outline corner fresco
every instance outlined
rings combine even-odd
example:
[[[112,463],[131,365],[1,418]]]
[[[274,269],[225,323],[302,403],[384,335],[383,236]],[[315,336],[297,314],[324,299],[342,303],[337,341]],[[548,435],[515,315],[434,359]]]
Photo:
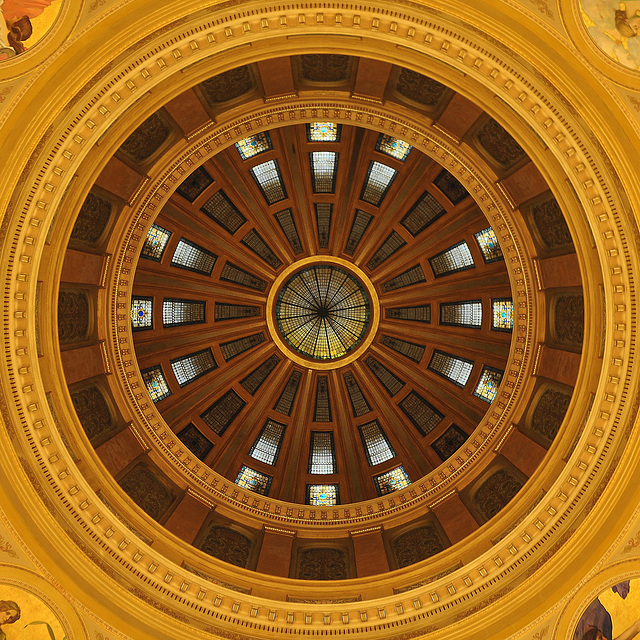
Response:
[[[0,585],[0,640],[67,640],[66,634],[60,622],[49,606],[37,595],[16,586]]]
[[[591,603],[580,618],[573,635],[572,640],[630,640],[637,637],[640,632],[640,578],[626,580],[602,591]]]
[[[631,0],[627,2],[615,2],[611,0],[580,0],[580,11],[582,20],[591,38],[602,52],[611,59],[627,68],[636,70],[640,69],[640,39],[639,35],[640,21],[640,0]]]
[[[0,0],[0,63],[9,60],[33,47],[37,42],[43,38],[57,17],[63,0]]]

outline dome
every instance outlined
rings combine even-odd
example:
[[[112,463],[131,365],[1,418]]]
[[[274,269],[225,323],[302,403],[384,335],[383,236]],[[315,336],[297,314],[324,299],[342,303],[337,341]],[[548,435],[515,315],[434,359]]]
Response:
[[[627,146],[594,120],[597,101],[622,109],[583,66],[529,15],[527,43],[520,42],[502,4],[495,25],[479,6],[463,19],[452,9],[381,7],[358,8],[212,7],[195,12],[176,5],[164,16],[134,0],[130,16],[104,10],[95,26],[113,51],[88,52],[81,31],[32,81],[51,90],[51,110],[15,148],[23,178],[9,168],[3,183],[11,197],[6,228],[6,373],[2,389],[15,400],[4,412],[4,464],[16,478],[3,487],[8,520],[38,570],[77,611],[61,608],[78,637],[227,637],[251,638],[353,634],[362,637],[508,637],[521,633],[568,635],[591,590],[632,565],[615,540],[633,526],[634,499],[624,499],[637,477],[634,449],[633,282],[636,260]],[[70,69],[73,56],[83,87],[60,82]],[[574,63],[591,97],[563,74]]]

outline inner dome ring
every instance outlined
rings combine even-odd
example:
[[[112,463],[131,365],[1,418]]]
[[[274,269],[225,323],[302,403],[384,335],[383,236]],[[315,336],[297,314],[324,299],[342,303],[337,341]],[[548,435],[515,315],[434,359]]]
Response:
[[[295,262],[285,269],[274,282],[270,289],[267,301],[267,323],[270,334],[279,349],[295,362],[308,368],[320,370],[326,370],[344,366],[357,359],[370,345],[376,334],[380,318],[379,301],[375,288],[365,273],[355,265],[346,260],[331,256],[311,256]],[[357,282],[363,288],[363,297],[368,299],[368,321],[363,332],[365,337],[359,337],[352,347],[348,349],[345,355],[321,359],[317,359],[298,350],[283,337],[278,319],[278,303],[286,287],[295,276],[310,268],[322,266],[335,268]]]

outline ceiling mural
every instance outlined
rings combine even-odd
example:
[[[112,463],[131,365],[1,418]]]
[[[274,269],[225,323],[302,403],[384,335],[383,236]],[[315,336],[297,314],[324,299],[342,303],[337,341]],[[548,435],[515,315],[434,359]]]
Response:
[[[46,34],[58,16],[63,0],[3,0],[0,4],[0,63],[23,53],[35,46]]]
[[[583,22],[591,38],[602,52],[611,59],[627,68],[636,70],[640,69],[640,40],[639,36],[640,20],[640,2],[633,0],[625,2],[617,2],[613,0],[580,0],[581,14]]]

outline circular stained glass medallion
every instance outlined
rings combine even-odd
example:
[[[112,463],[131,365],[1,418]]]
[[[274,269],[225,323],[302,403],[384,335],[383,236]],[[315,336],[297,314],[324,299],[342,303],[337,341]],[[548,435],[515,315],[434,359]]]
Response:
[[[332,265],[314,265],[297,272],[286,281],[279,292],[275,308],[275,313],[278,330],[285,342],[301,355],[317,360],[331,360],[343,357],[360,343],[367,333],[370,319],[370,301],[364,288],[354,276],[342,268]]]

